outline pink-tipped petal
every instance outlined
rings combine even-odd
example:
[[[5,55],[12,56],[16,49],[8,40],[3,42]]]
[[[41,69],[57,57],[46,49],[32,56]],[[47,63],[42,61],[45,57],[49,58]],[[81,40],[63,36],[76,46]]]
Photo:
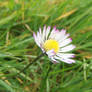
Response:
[[[72,55],[72,58],[75,58],[75,55]]]
[[[72,41],[72,38],[69,39]]]
[[[59,30],[57,29],[54,31],[59,32]]]
[[[63,29],[60,31],[64,34],[67,32],[65,31],[67,30]]]
[[[56,26],[55,26],[52,28],[56,30]]]

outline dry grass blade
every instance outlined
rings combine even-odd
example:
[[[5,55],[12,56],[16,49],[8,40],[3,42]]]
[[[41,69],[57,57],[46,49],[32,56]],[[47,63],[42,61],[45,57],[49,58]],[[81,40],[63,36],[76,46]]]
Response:
[[[62,19],[63,18],[67,17],[71,15],[78,10],[76,9],[74,9],[70,11],[66,13],[65,13],[54,20],[54,22]]]

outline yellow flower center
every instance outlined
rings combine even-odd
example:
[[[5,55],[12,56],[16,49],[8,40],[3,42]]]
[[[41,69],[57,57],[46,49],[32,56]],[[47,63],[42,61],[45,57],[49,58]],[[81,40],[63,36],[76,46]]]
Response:
[[[51,40],[47,40],[44,44],[45,45],[43,45],[45,50],[48,51],[54,49],[55,53],[57,53],[59,49],[59,45],[57,41],[55,40],[49,39]]]

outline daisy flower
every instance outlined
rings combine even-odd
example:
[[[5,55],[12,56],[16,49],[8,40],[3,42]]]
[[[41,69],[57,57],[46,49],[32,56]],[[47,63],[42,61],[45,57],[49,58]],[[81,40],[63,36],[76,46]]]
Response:
[[[66,30],[63,29],[61,30],[56,29],[56,27],[53,28],[51,32],[50,29],[51,31],[51,27],[49,26],[48,25],[47,29],[45,25],[42,32],[41,28],[39,28],[39,32],[38,30],[37,34],[33,33],[33,36],[36,43],[41,49],[43,53],[46,53],[51,60],[51,62],[55,63],[59,63],[61,61],[69,64],[74,63],[75,63],[75,60],[71,59],[75,57],[75,55],[73,53],[69,52],[75,48],[76,47],[72,44],[69,44],[73,41],[71,40],[73,39],[69,38],[69,34],[66,34]]]

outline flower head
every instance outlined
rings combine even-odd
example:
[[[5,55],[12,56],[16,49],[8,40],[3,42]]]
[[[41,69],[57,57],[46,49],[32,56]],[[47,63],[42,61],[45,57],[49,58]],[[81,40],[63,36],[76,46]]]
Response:
[[[38,30],[37,34],[33,33],[33,36],[36,43],[41,49],[43,52],[44,53],[46,53],[53,63],[59,63],[59,61],[63,61],[63,62],[71,64],[71,63],[75,63],[75,60],[71,59],[76,56],[72,53],[69,52],[75,48],[75,46],[71,44],[69,44],[73,41],[71,40],[73,39],[69,38],[69,34],[66,34],[66,30],[63,29],[61,30],[56,29],[56,27],[53,28],[51,32],[50,33],[51,27],[49,26],[48,25],[47,29],[45,25],[42,32],[41,28],[39,28],[39,32]]]

